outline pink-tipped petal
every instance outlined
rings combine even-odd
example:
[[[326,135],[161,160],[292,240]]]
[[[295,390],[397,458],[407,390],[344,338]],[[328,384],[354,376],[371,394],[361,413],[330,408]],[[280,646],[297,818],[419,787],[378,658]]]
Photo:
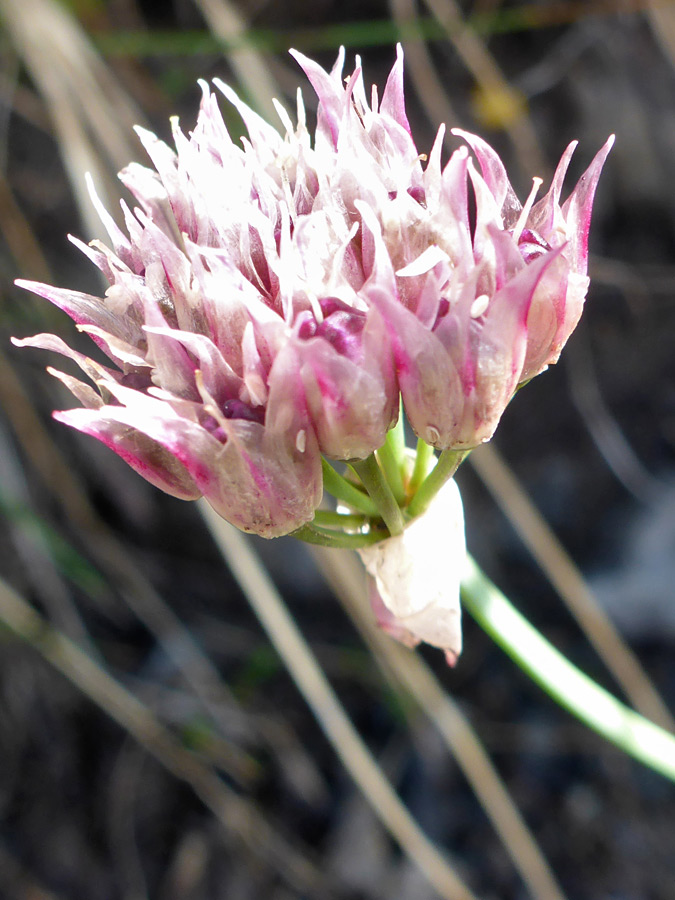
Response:
[[[133,319],[122,316],[110,310],[102,299],[82,292],[63,289],[40,283],[17,278],[16,285],[43,297],[65,312],[78,324],[99,326],[102,330],[131,344],[135,343],[139,336],[139,331]]]
[[[405,110],[404,85],[403,73],[404,69],[404,56],[402,46],[397,44],[397,59],[388,77],[380,106],[380,112],[390,116],[412,136],[410,127]]]
[[[572,193],[562,207],[562,212],[566,222],[568,238],[570,245],[570,258],[575,271],[585,275],[588,255],[588,239],[593,202],[599,178],[606,159],[615,141],[613,134],[596,155],[591,164],[579,180]]]
[[[433,332],[424,326],[415,315],[390,297],[388,293],[375,285],[368,289],[368,298],[379,312],[387,326],[394,356],[398,381],[408,419],[415,434],[434,447],[442,448],[451,446],[458,431],[461,427],[464,413],[460,375],[446,349]]]
[[[290,50],[291,54],[303,70],[319,98],[321,114],[332,140],[333,146],[337,147],[339,128],[343,115],[345,103],[344,92],[339,74],[336,78],[334,73],[329,74],[319,65],[298,51]]]
[[[123,407],[103,407],[97,410],[87,409],[77,409],[53,413],[55,419],[99,440],[111,449],[149,482],[167,493],[180,499],[190,500],[197,499],[201,493],[183,465],[173,453],[132,424],[133,417],[125,416]]]
[[[452,129],[453,134],[462,138],[469,144],[480,164],[482,175],[504,219],[511,223],[517,216],[521,209],[521,205],[514,192],[503,164],[499,156],[494,149],[481,138],[468,132],[458,129]]]

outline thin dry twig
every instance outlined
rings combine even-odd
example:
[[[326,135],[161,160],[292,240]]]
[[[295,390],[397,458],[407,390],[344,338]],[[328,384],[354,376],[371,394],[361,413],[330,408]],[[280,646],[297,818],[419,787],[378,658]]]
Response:
[[[315,657],[295,624],[275,587],[243,535],[217,515],[205,501],[198,501],[202,514],[216,544],[222,553],[269,637],[324,732],[352,777],[372,806],[383,824],[410,858],[422,871],[441,897],[451,900],[476,900],[473,895],[440,852],[423,833],[395,792],[378,764],[355,729],[324,675]]]
[[[0,501],[4,506],[11,539],[28,581],[33,589],[37,591],[51,619],[71,638],[86,649],[93,657],[98,653],[92,642],[69,589],[55,565],[43,531],[39,527],[38,517],[30,512],[30,496],[25,474],[11,441],[8,431],[0,417]]]
[[[0,228],[5,239],[8,247],[23,273],[30,273],[32,277],[45,281],[49,278],[49,267],[40,245],[35,236],[34,232],[20,207],[17,203],[9,183],[5,177],[4,173],[0,170]]]
[[[125,165],[136,155],[138,147],[131,139],[133,124],[141,124],[144,118],[95,51],[85,33],[63,5],[49,0],[0,0],[0,14],[24,63],[45,101],[54,124],[63,161],[88,232],[93,236],[99,232],[98,218],[85,187],[84,173],[89,171],[101,191],[108,182],[111,174]]]
[[[139,844],[136,838],[136,809],[139,797],[143,767],[147,757],[143,750],[133,739],[129,738],[122,746],[119,752],[108,784],[107,821],[107,830],[113,858],[123,900],[148,900],[148,887]]]
[[[492,445],[483,445],[470,454],[470,462],[541,568],[583,630],[587,638],[636,710],[665,729],[675,732],[675,720],[637,659],[593,596],[581,574],[544,519],[529,499],[513,474]]]
[[[292,885],[314,893],[325,880],[311,861],[297,848],[276,832],[254,804],[233,791],[176,740],[161,724],[151,711],[75,644],[47,622],[16,592],[0,578],[0,621],[17,636],[33,647],[52,665],[133,737],[170,772],[190,785],[196,794],[218,819],[230,835],[259,857],[266,859]]]
[[[158,895],[169,900],[183,900],[187,897],[204,895],[198,893],[198,888],[204,879],[207,866],[209,849],[203,833],[197,830],[193,830],[182,835],[181,840],[173,859],[168,866]]]
[[[66,516],[79,533],[94,563],[109,580],[118,587],[128,606],[154,637],[222,732],[227,733],[235,726],[240,734],[253,735],[251,719],[246,716],[221,678],[219,672],[185,626],[164,601],[147,578],[133,562],[113,532],[100,518],[56,445],[51,440],[11,365],[0,351],[0,404],[5,412],[28,460],[38,476],[63,509]]]
[[[364,602],[366,594],[362,568],[353,554],[312,546],[312,553],[325,576],[380,662],[389,684],[404,690],[435,725],[473,790],[533,897],[551,900],[564,900],[564,895],[553,873],[472,726],[459,707],[443,688],[419,655],[404,648],[379,630]]]
[[[587,328],[582,320],[577,328],[576,339],[568,345],[565,360],[565,367],[572,400],[596,446],[610,469],[628,492],[641,502],[651,506],[662,494],[665,486],[645,468],[630,444],[615,418],[611,413],[602,395],[594,368]]]

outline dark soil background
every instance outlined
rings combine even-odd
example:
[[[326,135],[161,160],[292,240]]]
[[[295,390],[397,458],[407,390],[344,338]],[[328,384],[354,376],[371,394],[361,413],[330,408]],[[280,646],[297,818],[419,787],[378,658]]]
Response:
[[[308,854],[322,873],[320,886],[305,890],[227,834],[199,797],[36,652],[5,630],[0,638],[0,900],[103,900],[338,897],[424,900],[436,894],[383,831],[335,756],[229,574],[195,508],[160,494],[97,443],[49,419],[65,397],[43,371],[48,355],[11,348],[8,336],[55,330],[86,347],[65,316],[11,285],[18,275],[97,292],[95,272],[66,239],[66,232],[88,236],[71,191],[51,108],[25,69],[9,28],[0,34],[0,387],[0,574],[149,707],[176,738],[239,795],[253,800],[279,831]],[[485,40],[514,88],[523,94],[549,166],[554,164],[570,139],[579,138],[570,186],[611,132],[618,138],[600,182],[592,229],[592,285],[583,322],[557,366],[520,392],[505,415],[494,442],[583,572],[670,706],[675,704],[675,4],[628,3],[513,3],[479,0],[461,4],[465,15],[492,16],[505,27]],[[464,656],[452,671],[433,650],[420,651],[475,726],[570,900],[672,900],[675,896],[675,787],[627,758],[560,710],[467,619]],[[345,706],[416,818],[482,900],[518,900],[529,896],[478,803],[431,725],[393,693],[304,548],[285,538],[274,542],[254,541]],[[207,26],[189,1],[67,3],[108,54],[106,61],[161,136],[168,136],[168,115],[177,112],[188,129],[198,105],[197,77],[235,78],[212,42],[185,52],[111,53],[111,38],[121,31],[186,36]],[[458,477],[465,501],[469,547],[497,584],[578,665],[614,692],[617,688],[474,471],[465,464]],[[375,22],[390,20],[388,4],[377,2],[258,3],[239,9],[257,27],[289,32],[288,42],[330,66],[336,50],[315,48],[307,29],[361,21],[363,45],[347,48],[364,56],[367,83],[383,84],[394,57],[393,46],[370,46]],[[521,197],[531,184],[505,133],[493,127],[452,44],[440,39],[427,43],[433,64],[461,125],[484,135],[503,153]],[[206,653],[233,695],[226,703],[203,681],[201,697],[184,676],[190,648],[171,611]],[[410,82],[407,105],[420,152],[430,148],[435,130]],[[281,52],[270,63],[283,80],[294,68]],[[305,82],[298,71],[285,87]],[[0,22],[11,4],[2,0]]]

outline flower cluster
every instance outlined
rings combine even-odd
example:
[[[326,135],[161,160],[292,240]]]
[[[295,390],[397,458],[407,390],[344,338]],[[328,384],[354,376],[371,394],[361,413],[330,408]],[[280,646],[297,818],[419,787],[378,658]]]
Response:
[[[322,496],[321,455],[337,460],[364,459],[381,446],[398,417],[399,395],[415,434],[437,449],[468,449],[490,438],[515,389],[557,359],[580,314],[587,288],[587,240],[594,190],[611,142],[605,145],[562,207],[559,195],[574,145],[564,153],[546,197],[534,203],[537,184],[523,207],[516,198],[498,155],[477,136],[456,132],[466,142],[441,166],[442,127],[426,162],[414,145],[404,107],[401,50],[380,100],[374,88],[369,101],[359,67],[343,81],[343,53],[331,72],[295,53],[318,97],[317,128],[311,140],[300,93],[295,127],[282,106],[277,107],[286,132],[283,136],[251,110],[223,83],[215,84],[241,115],[249,134],[242,147],[233,142],[206,83],[196,129],[187,137],[174,121],[175,151],[146,131],[138,132],[155,170],[132,163],[119,176],[139,204],[132,212],[124,203],[125,234],[97,201],[113,250],[95,240],[89,247],[75,241],[111,284],[103,298],[29,282],[19,282],[64,309],[114,364],[109,367],[82,355],[51,334],[16,342],[53,350],[72,358],[97,387],[55,372],[83,406],[56,414],[58,419],[103,441],[148,480],[175,496],[189,499],[203,495],[222,516],[240,528],[269,537],[292,532],[311,520]]]

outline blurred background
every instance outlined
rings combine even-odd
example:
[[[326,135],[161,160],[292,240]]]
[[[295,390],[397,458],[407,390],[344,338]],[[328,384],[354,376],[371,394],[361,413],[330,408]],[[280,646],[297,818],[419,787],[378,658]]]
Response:
[[[104,237],[83,185],[90,170],[111,212],[124,192],[114,173],[130,160],[146,162],[131,125],[143,124],[169,140],[171,114],[190,130],[199,104],[198,78],[221,77],[270,118],[273,95],[290,105],[300,83],[309,109],[315,98],[287,51],[292,46],[330,67],[341,44],[364,61],[366,83],[384,85],[399,39],[405,47],[408,114],[420,153],[429,150],[440,121],[478,132],[500,150],[521,199],[528,194],[533,174],[548,177],[569,140],[580,140],[567,184],[571,187],[611,132],[618,137],[600,182],[591,234],[591,288],[583,321],[557,365],[520,392],[505,414],[495,440],[460,469],[470,549],[494,580],[550,639],[592,677],[669,728],[675,701],[675,3],[644,0],[513,0],[344,0],[223,2],[219,0],[0,0],[0,864],[0,898],[78,900],[325,898],[424,900],[440,894],[381,823],[327,741],[237,585],[195,506],[169,498],[147,484],[100,444],[50,420],[51,409],[72,405],[58,383],[43,373],[49,354],[13,348],[8,338],[51,330],[89,353],[89,344],[64,314],[12,285],[18,276],[100,294],[97,272],[65,237]],[[407,661],[388,657],[363,620],[354,620],[329,586],[328,562],[290,540],[252,541],[349,715],[413,816],[478,898],[597,900],[671,900],[675,893],[675,787],[632,761],[559,709],[465,616],[465,651],[454,671],[431,649],[418,652],[428,690],[404,688]],[[516,807],[531,831],[508,828]],[[447,708],[434,692],[439,683],[447,693]],[[475,768],[486,752],[494,768]],[[242,128],[224,108],[232,132]]]

